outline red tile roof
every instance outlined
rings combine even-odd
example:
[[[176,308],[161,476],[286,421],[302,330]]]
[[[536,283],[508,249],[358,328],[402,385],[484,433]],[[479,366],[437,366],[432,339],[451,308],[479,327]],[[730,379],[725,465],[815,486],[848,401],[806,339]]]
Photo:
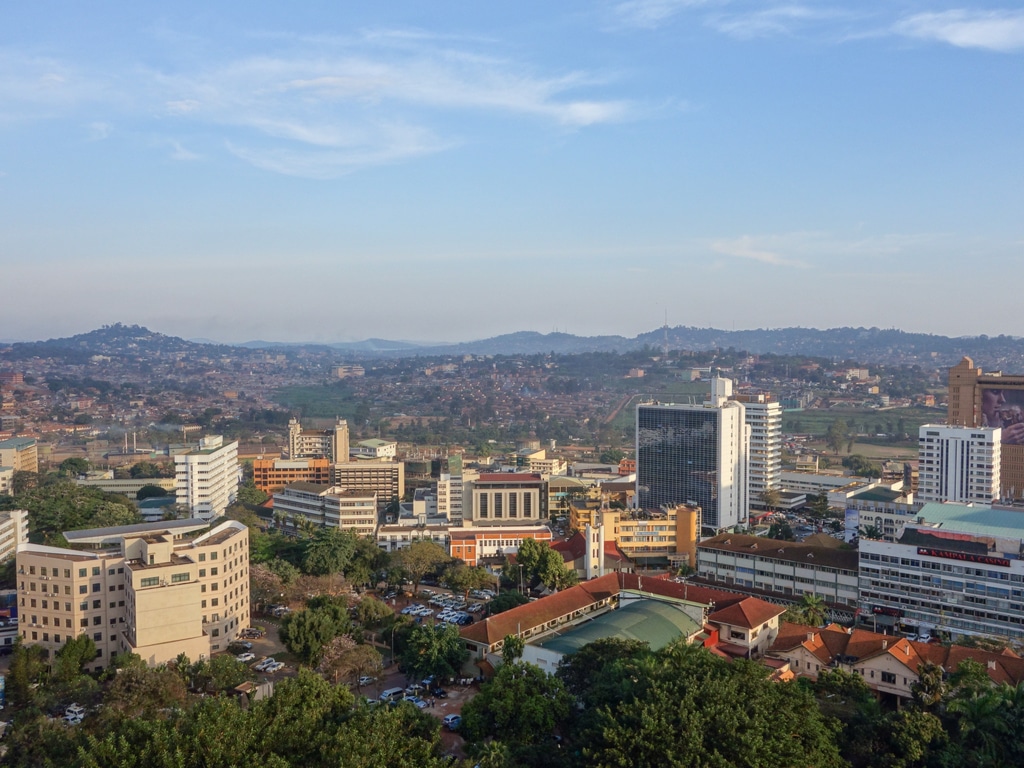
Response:
[[[715,623],[739,626],[749,629],[756,628],[785,613],[786,608],[752,597],[747,597],[727,607],[716,611],[708,616],[708,620]]]

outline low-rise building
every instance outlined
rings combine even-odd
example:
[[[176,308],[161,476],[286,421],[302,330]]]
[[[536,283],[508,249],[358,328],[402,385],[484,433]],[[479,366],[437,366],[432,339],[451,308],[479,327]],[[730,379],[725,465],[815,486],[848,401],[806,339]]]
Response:
[[[860,571],[860,622],[875,629],[897,627],[911,632],[921,628],[957,636],[986,635],[1024,640],[1024,515],[1020,511],[953,504],[927,503],[921,508],[915,521],[906,523],[893,542],[862,537],[859,543]]]
[[[552,539],[552,532],[546,525],[522,526],[516,527],[497,526],[493,527],[475,527],[450,528],[448,532],[450,541],[450,556],[463,560],[469,566],[481,565],[488,560],[495,564],[504,557],[516,554],[524,539],[533,539],[548,546]]]
[[[374,460],[395,459],[397,455],[397,443],[393,441],[389,441],[380,439],[369,439],[358,442],[350,448],[350,457],[353,459],[369,459]]]
[[[253,484],[262,492],[271,495],[280,491],[288,485],[301,482],[331,485],[331,461],[326,458],[309,458],[305,459],[257,459],[253,461]]]
[[[858,605],[858,555],[856,550],[777,540],[741,534],[722,534],[697,544],[697,570],[700,577],[710,583],[773,594],[790,602],[796,602],[804,595],[814,595],[833,605],[854,608]]]
[[[273,496],[274,515],[283,515],[286,525],[294,529],[301,520],[306,520],[318,526],[353,531],[360,535],[373,537],[376,532],[378,518],[376,493],[372,492],[310,483],[295,483],[284,488]]]
[[[0,441],[0,467],[11,467],[15,471],[38,472],[38,454],[36,440],[32,438],[20,437],[14,437]]]
[[[408,526],[392,524],[379,526],[376,536],[377,545],[383,551],[390,552],[406,548],[417,541],[431,541],[450,552],[450,543],[449,526],[445,525]]]

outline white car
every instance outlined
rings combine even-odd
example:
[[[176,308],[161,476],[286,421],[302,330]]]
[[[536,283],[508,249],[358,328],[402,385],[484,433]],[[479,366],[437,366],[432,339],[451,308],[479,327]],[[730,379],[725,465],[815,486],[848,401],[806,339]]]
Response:
[[[256,658],[255,654],[250,652],[246,652],[237,656],[236,659],[238,662],[245,663],[252,661]]]
[[[264,670],[267,673],[275,673],[281,670],[286,666],[283,662],[275,662],[267,666]]]
[[[363,676],[358,679],[358,684],[360,687],[363,686],[368,685],[376,681],[377,678],[369,676]]]
[[[261,672],[266,670],[270,666],[276,663],[276,660],[271,657],[263,660],[254,665],[253,669]]]

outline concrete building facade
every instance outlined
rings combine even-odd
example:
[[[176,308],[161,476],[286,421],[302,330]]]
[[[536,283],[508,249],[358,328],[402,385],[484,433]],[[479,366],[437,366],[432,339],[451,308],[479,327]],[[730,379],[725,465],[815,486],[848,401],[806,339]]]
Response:
[[[331,464],[328,458],[313,458],[309,459],[257,459],[253,461],[254,484],[261,491],[271,495],[282,490],[286,486],[294,483],[305,482],[324,485],[331,485]]]
[[[101,671],[116,652],[138,653],[150,666],[167,662],[183,652],[196,660],[226,648],[249,624],[249,558],[248,527],[231,520],[193,538],[206,524],[185,520],[64,533],[72,549],[28,544],[17,555],[16,576],[22,642],[41,645],[50,658],[69,640],[85,633],[94,640],[99,654],[91,671]]]
[[[921,502],[943,502],[991,504],[1000,500],[1001,428],[951,426],[928,424],[919,427],[919,462],[917,500]]]
[[[467,497],[470,503],[469,516],[463,515],[465,526],[521,526],[541,523],[548,519],[546,483],[539,474],[511,473],[481,473],[477,479],[464,485],[464,506]]]
[[[197,448],[174,456],[176,502],[188,507],[193,517],[209,521],[218,516],[236,499],[239,482],[239,471],[237,455],[238,447],[237,440],[225,444],[221,435],[202,438]]]
[[[0,467],[9,467],[16,471],[38,472],[38,452],[35,438],[14,437],[0,442]]]
[[[28,514],[27,510],[11,510],[0,513],[0,562],[5,562],[13,557],[29,543],[29,537]]]
[[[705,532],[716,531],[747,523],[749,518],[748,477],[749,428],[746,423],[744,404],[727,399],[732,393],[729,379],[713,379],[711,396],[701,405],[679,404],[641,404],[637,406],[636,441],[638,506],[643,509],[652,510],[684,504],[701,507]]]
[[[746,423],[750,430],[748,481],[748,498],[750,503],[760,505],[763,493],[769,490],[781,490],[782,446],[782,406],[770,394],[756,394],[754,395],[738,395],[734,399],[744,404]]]
[[[293,418],[289,422],[288,428],[289,452],[288,459],[300,459],[325,458],[334,463],[349,462],[349,428],[346,420],[338,419],[333,428],[320,430],[303,430],[299,421]]]
[[[376,533],[378,517],[376,494],[372,491],[346,489],[341,487],[308,483],[295,483],[284,488],[273,496],[274,512],[285,516],[293,529],[299,520],[307,520],[319,526],[353,531],[362,536],[373,537]]]
[[[355,491],[372,492],[376,494],[379,509],[383,509],[394,502],[400,502],[405,492],[405,466],[403,462],[386,460],[337,463],[331,464],[331,484]]]

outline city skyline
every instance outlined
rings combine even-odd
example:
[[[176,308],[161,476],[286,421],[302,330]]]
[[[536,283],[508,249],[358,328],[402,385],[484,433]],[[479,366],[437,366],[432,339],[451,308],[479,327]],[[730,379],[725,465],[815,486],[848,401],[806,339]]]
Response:
[[[875,326],[949,335],[1021,334],[1009,301],[974,307],[972,280],[1009,284],[1024,238],[1020,216],[1024,163],[1018,140],[1024,120],[1016,93],[1024,66],[1024,12],[995,3],[901,2],[769,4],[732,0],[612,0],[498,7],[459,3],[279,7],[260,3],[221,9],[189,2],[155,10],[120,2],[90,10],[62,2],[5,8],[0,53],[0,240],[5,294],[0,307],[0,337],[23,340],[68,336],[114,322],[136,323],[172,335],[237,343],[252,340],[334,342],[371,338],[461,342],[521,330],[633,336],[664,324],[723,328]]]

